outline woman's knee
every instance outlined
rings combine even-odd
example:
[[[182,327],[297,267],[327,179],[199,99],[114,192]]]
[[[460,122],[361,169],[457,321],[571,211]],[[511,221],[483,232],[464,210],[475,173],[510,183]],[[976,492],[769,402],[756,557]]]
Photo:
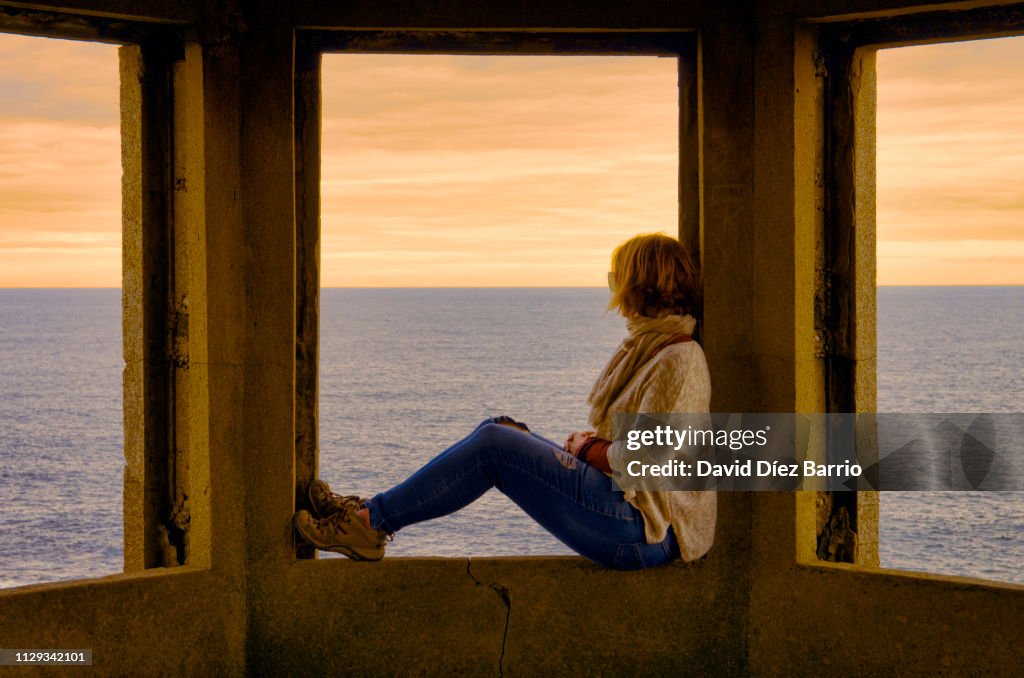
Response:
[[[535,453],[532,436],[517,429],[504,424],[498,423],[493,418],[482,421],[470,436],[473,450],[481,463],[486,464],[500,460],[508,461],[510,456],[531,455]]]
[[[485,428],[499,426],[500,424],[501,416],[492,416],[484,419],[477,425],[473,432],[475,434]]]
[[[499,443],[504,434],[509,430],[507,426],[497,423],[494,418],[489,418],[482,421],[473,432],[470,436],[483,448],[489,448]]]

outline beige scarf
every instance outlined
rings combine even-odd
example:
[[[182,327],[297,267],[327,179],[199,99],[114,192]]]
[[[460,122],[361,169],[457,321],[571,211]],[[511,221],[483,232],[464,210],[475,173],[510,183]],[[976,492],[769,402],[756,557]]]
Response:
[[[671,315],[658,318],[638,317],[627,320],[627,327],[630,336],[624,340],[595,383],[588,398],[588,402],[591,406],[590,424],[596,428],[605,420],[609,406],[615,401],[640,367],[653,357],[655,353],[673,337],[681,334],[692,335],[696,322],[692,315]]]

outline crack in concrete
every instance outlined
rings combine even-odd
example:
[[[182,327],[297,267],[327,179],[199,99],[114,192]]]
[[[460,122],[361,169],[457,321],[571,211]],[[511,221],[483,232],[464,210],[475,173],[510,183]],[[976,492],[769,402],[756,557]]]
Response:
[[[496,582],[485,584],[474,575],[471,570],[471,559],[468,559],[466,573],[473,581],[478,586],[485,586],[495,592],[502,601],[506,608],[506,614],[501,647],[498,665],[498,674],[499,678],[503,678],[504,673],[503,666],[504,658],[510,623],[511,607],[511,603],[510,590],[505,586]]]

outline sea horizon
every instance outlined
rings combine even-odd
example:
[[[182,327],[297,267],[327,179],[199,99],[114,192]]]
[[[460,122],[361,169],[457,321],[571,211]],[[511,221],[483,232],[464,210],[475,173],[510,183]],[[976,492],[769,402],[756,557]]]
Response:
[[[586,289],[606,289],[606,285],[568,286],[533,286],[529,285],[519,286],[426,286],[321,286],[320,290],[331,289],[401,290],[410,289],[425,289],[448,290],[474,289],[489,290],[505,289],[514,290],[522,289],[526,290],[549,289],[555,290]],[[911,285],[877,285],[875,289],[908,288],[950,289],[955,288],[1003,288],[1024,287],[1023,283],[995,284]],[[73,287],[61,286],[48,287],[32,286],[0,286],[0,290],[105,290],[124,289],[119,286],[77,286]]]
[[[626,333],[623,318],[606,310],[607,287],[459,288],[321,288],[319,444],[321,476],[342,493],[369,496],[400,481],[488,416],[507,413],[552,440],[586,426],[586,397],[593,380]],[[6,517],[0,524],[0,587],[117,573],[123,568],[122,498],[124,465],[120,289],[115,287],[77,288],[0,288],[0,502]],[[1024,285],[880,286],[878,297],[878,412],[1024,412],[1024,376],[1016,367],[1024,362]],[[880,494],[879,555],[883,567],[1024,583],[1024,493],[968,492],[889,492]],[[388,550],[393,557],[465,557],[565,555],[571,552],[496,491],[456,514],[404,529]],[[395,332],[396,322],[413,331]]]

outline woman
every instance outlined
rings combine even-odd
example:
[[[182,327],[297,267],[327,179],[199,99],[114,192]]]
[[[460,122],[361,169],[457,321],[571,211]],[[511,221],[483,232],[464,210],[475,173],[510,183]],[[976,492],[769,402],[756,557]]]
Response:
[[[638,235],[615,248],[608,280],[613,294],[609,305],[626,317],[629,334],[603,371],[589,395],[591,431],[572,433],[562,446],[527,430],[525,426],[503,416],[485,420],[467,437],[451,446],[400,484],[370,499],[333,494],[323,481],[314,481],[309,488],[310,511],[300,510],[294,516],[296,532],[311,545],[362,560],[380,560],[390,535],[408,525],[446,515],[466,506],[495,486],[568,547],[601,565],[621,569],[638,569],[660,565],[678,557],[687,562],[703,555],[713,543],[717,496],[712,492],[620,491],[610,478],[611,470],[624,467],[620,446],[611,444],[613,414],[644,412],[708,412],[711,385],[703,350],[692,338],[700,311],[699,286],[693,261],[679,241],[662,234]]]

